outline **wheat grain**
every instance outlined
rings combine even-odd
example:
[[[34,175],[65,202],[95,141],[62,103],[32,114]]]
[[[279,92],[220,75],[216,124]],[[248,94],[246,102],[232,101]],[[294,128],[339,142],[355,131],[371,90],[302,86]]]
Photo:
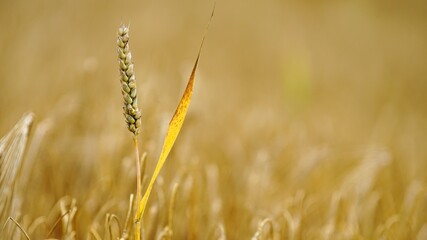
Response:
[[[118,38],[117,42],[118,48],[119,65],[120,75],[120,79],[122,87],[122,93],[124,101],[123,109],[125,118],[128,128],[135,136],[138,135],[141,123],[141,113],[138,107],[137,94],[136,83],[134,71],[134,67],[131,54],[129,47],[129,28],[124,25],[120,25],[118,32]]]

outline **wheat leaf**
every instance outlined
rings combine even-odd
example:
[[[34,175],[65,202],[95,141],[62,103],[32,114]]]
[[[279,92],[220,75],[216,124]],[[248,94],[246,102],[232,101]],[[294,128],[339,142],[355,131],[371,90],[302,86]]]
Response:
[[[192,71],[191,75],[184,93],[178,106],[170,122],[165,138],[163,147],[154,172],[147,189],[138,207],[138,214],[137,221],[141,218],[144,212],[152,187],[164,164],[168,155],[171,150],[180,131],[186,116],[191,99],[193,90],[195,76],[195,72],[197,68],[199,57],[198,55]]]
[[[163,147],[154,172],[147,189],[141,201],[138,206],[138,210],[136,213],[136,221],[140,221],[140,220],[143,215],[153,186],[155,181],[159,174],[178,136],[181,129],[187,113],[191,100],[195,78],[195,74],[197,69],[201,51],[209,25],[213,17],[214,9],[208,24],[200,46],[197,57],[195,62],[189,79],[185,90],[183,95],[171,120],[169,124],[165,138]]]

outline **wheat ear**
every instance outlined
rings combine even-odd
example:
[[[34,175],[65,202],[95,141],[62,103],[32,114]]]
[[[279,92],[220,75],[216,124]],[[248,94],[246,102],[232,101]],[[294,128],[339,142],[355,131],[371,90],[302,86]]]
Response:
[[[135,136],[138,135],[141,122],[141,113],[138,107],[137,94],[136,83],[131,53],[129,49],[129,28],[123,24],[119,29],[118,34],[118,50],[120,73],[120,79],[122,86],[122,93],[124,101],[123,109],[125,118],[128,128]]]
[[[120,79],[122,87],[122,93],[124,101],[123,109],[125,118],[129,131],[133,133],[133,139],[135,150],[136,160],[137,180],[136,201],[138,204],[141,200],[141,169],[140,165],[138,144],[137,137],[141,123],[141,113],[138,107],[136,83],[131,53],[129,47],[129,26],[121,25],[118,31],[118,41],[117,39],[119,61],[120,75]],[[141,225],[140,221],[135,221],[135,240],[140,240]]]

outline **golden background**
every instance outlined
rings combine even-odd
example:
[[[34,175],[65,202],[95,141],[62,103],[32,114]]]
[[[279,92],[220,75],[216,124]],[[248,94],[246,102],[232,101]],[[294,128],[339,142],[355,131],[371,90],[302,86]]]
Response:
[[[230,1],[216,1],[215,13],[203,48],[190,110],[180,136],[163,170],[148,204],[149,212],[143,220],[147,240],[158,236],[166,224],[171,188],[176,181],[180,184],[174,212],[173,238],[178,239],[215,239],[222,234],[229,239],[247,239],[255,234],[261,221],[267,218],[273,222],[274,239],[373,239],[391,235],[399,239],[427,238],[427,174],[427,4],[422,1],[391,2],[387,1]],[[140,151],[148,153],[146,177],[151,177],[167,126],[186,84],[214,2],[189,0],[179,1],[52,1],[0,1],[0,136],[5,135],[25,112],[32,111],[36,118],[30,140],[40,142],[30,168],[29,183],[21,197],[22,209],[12,214],[26,229],[40,216],[46,216],[45,225],[35,229],[31,235],[34,239],[44,238],[60,215],[58,202],[70,204],[64,196],[76,199],[77,212],[72,229],[79,240],[87,237],[92,227],[104,237],[105,213],[115,213],[123,222],[127,211],[129,195],[135,190],[132,142],[123,120],[116,47],[117,30],[121,23],[130,25],[130,45],[134,62],[143,124],[140,136]],[[62,227],[56,227],[51,237],[66,236]],[[35,139],[34,129],[43,125],[43,138]],[[268,230],[262,230],[261,235],[268,240]]]

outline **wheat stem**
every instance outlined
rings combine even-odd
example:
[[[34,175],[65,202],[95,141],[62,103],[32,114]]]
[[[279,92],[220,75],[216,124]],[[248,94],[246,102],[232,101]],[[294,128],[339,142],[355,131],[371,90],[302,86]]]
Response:
[[[138,141],[136,136],[134,136],[133,139],[135,150],[136,160],[137,180],[137,191],[136,195],[137,197],[137,201],[135,202],[139,203],[141,200],[141,171],[139,154]],[[135,240],[139,240],[140,238],[141,226],[141,222],[139,221],[137,221],[137,214],[135,214],[135,222],[136,226],[135,231]]]

